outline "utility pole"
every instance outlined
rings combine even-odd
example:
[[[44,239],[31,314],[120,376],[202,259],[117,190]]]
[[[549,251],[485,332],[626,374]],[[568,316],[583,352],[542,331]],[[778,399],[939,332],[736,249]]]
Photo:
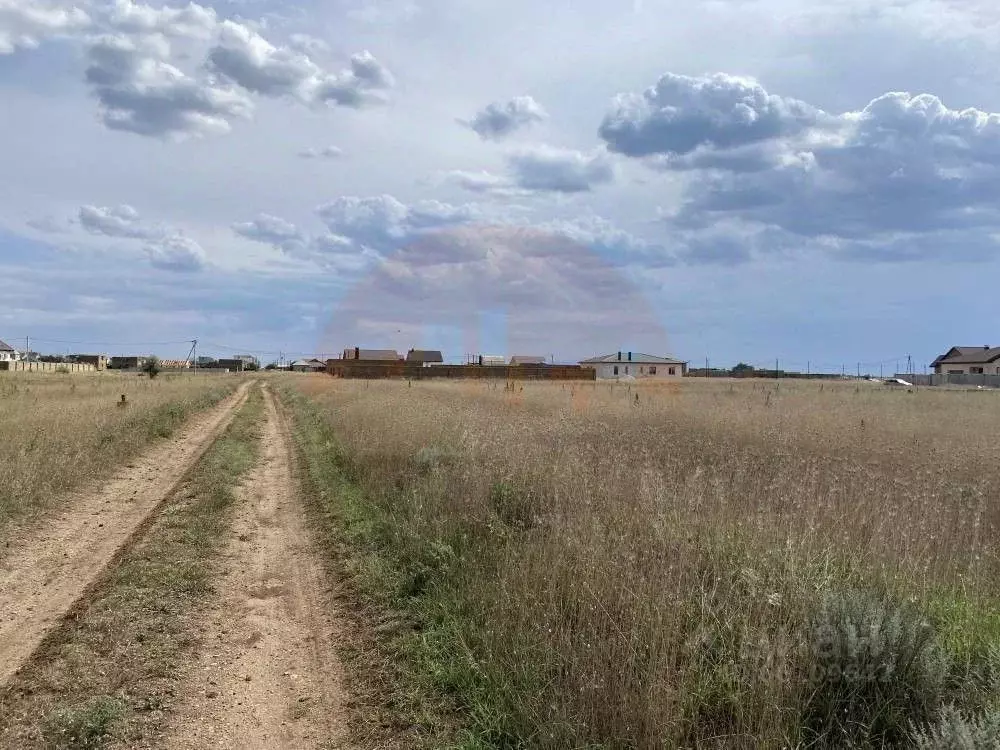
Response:
[[[880,363],[880,379],[884,379],[883,372],[883,365],[884,364]]]
[[[907,355],[907,373],[910,375],[914,374],[913,373],[912,364],[912,359],[911,355]]]
[[[857,377],[860,378],[860,362],[858,362],[857,365]]]
[[[775,360],[775,378],[777,379],[779,376],[779,361],[777,357]]]
[[[811,374],[811,362],[809,361],[807,361],[807,376]]]
[[[710,376],[709,363],[709,359],[710,358],[706,357],[705,362],[705,376],[708,377]]]

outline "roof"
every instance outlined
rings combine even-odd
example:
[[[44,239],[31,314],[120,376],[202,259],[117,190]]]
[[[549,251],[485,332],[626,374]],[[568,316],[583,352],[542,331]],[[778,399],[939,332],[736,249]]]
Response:
[[[418,350],[412,349],[407,353],[406,360],[408,362],[435,363],[443,363],[443,356],[441,351],[433,350]]]
[[[940,356],[934,360],[934,365],[943,364],[961,364],[993,362],[1000,357],[1000,347],[990,347],[983,346],[979,347],[954,347],[945,354]]]
[[[381,360],[396,361],[400,358],[398,353],[394,350],[376,349],[358,349],[358,359],[363,360]],[[354,348],[345,350],[345,359],[354,359]]]
[[[620,361],[624,363],[655,364],[686,364],[686,361],[670,358],[634,352],[631,353],[631,360],[628,359],[629,352],[622,352]],[[580,361],[580,364],[593,364],[614,363],[619,363],[618,352],[610,354],[596,357]]]
[[[546,364],[546,357],[542,356],[526,355],[513,355],[510,360],[510,365],[533,364]]]
[[[12,347],[4,342],[5,341],[0,340],[0,351],[14,351],[13,347]]]

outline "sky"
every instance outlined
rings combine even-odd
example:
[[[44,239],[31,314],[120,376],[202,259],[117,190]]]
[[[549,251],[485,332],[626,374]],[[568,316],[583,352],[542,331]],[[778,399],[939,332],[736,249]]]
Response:
[[[0,339],[44,352],[154,353],[181,358],[197,338],[201,354],[256,353],[262,360],[336,354],[349,347],[442,349],[452,362],[473,353],[542,355],[565,362],[623,349],[679,357],[696,366],[748,362],[762,367],[863,372],[923,367],[950,346],[998,344],[994,299],[1000,264],[1000,97],[995,70],[1000,6],[982,0],[747,0],[598,2],[594,0],[333,0],[297,2],[242,0],[167,5],[126,0],[0,0],[0,124],[4,177],[0,182]]]

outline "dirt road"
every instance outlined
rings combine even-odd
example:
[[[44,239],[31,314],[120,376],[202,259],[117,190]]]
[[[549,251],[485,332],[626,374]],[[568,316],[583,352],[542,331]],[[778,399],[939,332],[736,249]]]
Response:
[[[85,594],[89,586],[115,558],[116,554],[143,526],[160,503],[172,493],[187,473],[228,425],[248,394],[250,383],[246,383],[220,405],[196,417],[175,436],[158,445],[127,466],[101,488],[81,492],[65,503],[66,510],[0,551],[0,689],[20,669],[49,633]]]
[[[265,390],[268,419],[263,438],[263,458],[239,492],[232,538],[224,561],[227,571],[216,586],[219,595],[204,624],[205,644],[197,663],[190,669],[179,695],[178,706],[158,746],[168,748],[238,748],[242,750],[302,750],[343,746],[345,739],[345,715],[342,667],[335,657],[334,644],[338,636],[336,609],[327,590],[326,574],[313,547],[292,468],[292,443],[286,420],[269,391]]]

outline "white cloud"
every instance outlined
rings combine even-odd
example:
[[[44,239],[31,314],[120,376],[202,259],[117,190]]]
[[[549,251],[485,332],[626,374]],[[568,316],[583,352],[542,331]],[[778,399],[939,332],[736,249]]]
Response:
[[[591,191],[595,186],[612,182],[615,177],[615,171],[607,155],[599,151],[588,153],[545,146],[536,146],[515,151],[508,155],[507,162],[516,186],[528,190],[570,193]]]
[[[532,124],[544,121],[548,116],[544,109],[530,96],[519,96],[504,102],[493,102],[480,111],[470,120],[458,120],[462,124],[475,131],[483,140],[500,140]]]
[[[231,120],[250,117],[252,104],[245,94],[236,89],[206,80],[198,81],[162,59],[170,53],[168,43],[162,39],[140,44],[126,36],[103,36],[89,47],[86,75],[101,106],[101,120],[108,128],[153,137],[201,136],[229,132]]]
[[[161,34],[171,37],[208,40],[214,32],[218,23],[218,17],[214,9],[193,3],[180,7],[163,6],[158,8],[128,0],[115,0],[107,11],[104,20],[117,31],[129,34]]]
[[[44,0],[0,0],[0,55],[8,55],[19,49],[34,49],[47,39],[82,31],[90,27],[91,19],[85,9],[76,5],[48,2]]]
[[[330,145],[325,147],[317,148],[311,147],[304,149],[298,153],[299,157],[307,159],[340,159],[344,154],[343,150],[339,147]]]
[[[95,234],[100,234],[110,237],[115,237],[139,239],[147,239],[162,235],[162,230],[145,225],[141,220],[138,213],[133,207],[125,204],[114,207],[100,207],[89,205],[82,206],[78,213],[78,219],[81,225],[88,231]]]
[[[175,234],[150,242],[146,247],[146,252],[152,265],[159,269],[177,272],[192,272],[201,270],[205,264],[205,252],[198,243],[192,239],[182,235]]]
[[[824,118],[821,111],[802,102],[770,94],[754,80],[722,74],[699,78],[666,73],[657,83],[640,94],[620,94],[600,125],[599,132],[610,150],[634,157],[657,155],[686,155],[703,146],[726,149],[796,134],[819,123]]]

